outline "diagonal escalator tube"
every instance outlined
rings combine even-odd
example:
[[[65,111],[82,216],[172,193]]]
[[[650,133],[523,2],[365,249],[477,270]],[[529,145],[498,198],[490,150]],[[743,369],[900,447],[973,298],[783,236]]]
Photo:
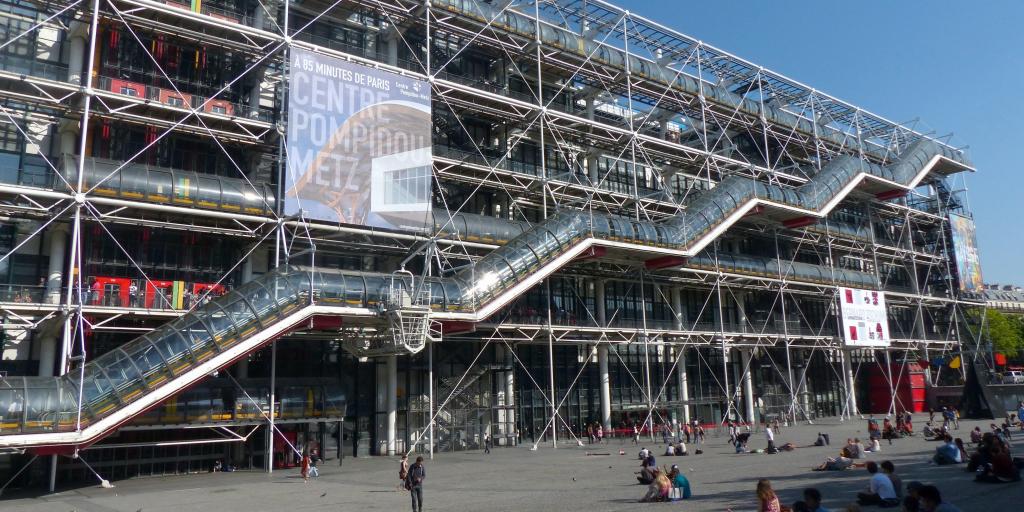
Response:
[[[57,378],[15,377],[0,380],[0,447],[90,444],[141,412],[275,338],[312,314],[373,315],[387,296],[391,275],[285,267],[269,273],[197,308],[179,318],[85,364],[81,390],[79,369]],[[431,279],[431,306],[440,318],[482,320],[592,245],[614,245],[634,251],[696,256],[707,244],[757,204],[792,211],[794,215],[823,216],[865,178],[895,189],[913,189],[939,162],[958,171],[969,167],[962,156],[934,142],[922,139],[905,150],[898,161],[888,166],[871,165],[853,157],[837,157],[799,188],[784,188],[740,177],[730,177],[686,203],[684,212],[664,223],[640,222],[620,217],[580,211],[561,212],[523,231],[523,226],[512,226],[506,233],[523,232],[453,277]]]

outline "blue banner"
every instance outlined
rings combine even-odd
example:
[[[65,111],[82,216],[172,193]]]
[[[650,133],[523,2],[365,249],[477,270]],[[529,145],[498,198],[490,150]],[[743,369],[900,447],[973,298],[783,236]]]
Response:
[[[432,153],[430,91],[428,83],[418,79],[293,47],[290,60],[284,212],[287,216],[302,213],[307,219],[393,229],[422,231],[426,229],[431,209],[432,179]]]

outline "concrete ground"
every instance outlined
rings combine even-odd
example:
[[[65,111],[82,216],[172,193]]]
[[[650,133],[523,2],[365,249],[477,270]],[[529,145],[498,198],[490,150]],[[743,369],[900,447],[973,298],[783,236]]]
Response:
[[[645,488],[635,483],[633,472],[638,469],[637,446],[615,439],[609,445],[577,447],[560,443],[558,449],[496,448],[490,456],[478,451],[440,454],[426,463],[425,510],[552,511],[585,510],[589,512],[631,510],[756,510],[755,487],[758,478],[769,478],[785,504],[799,499],[803,488],[813,486],[824,492],[826,507],[839,510],[855,501],[855,493],[866,486],[868,477],[864,468],[837,472],[811,472],[810,468],[837,452],[847,437],[865,437],[865,422],[826,421],[784,429],[775,436],[779,445],[789,441],[801,446],[812,444],[818,431],[829,431],[833,444],[829,447],[805,447],[781,454],[736,454],[723,438],[709,438],[702,456],[656,457],[659,465],[678,463],[693,484],[694,498],[677,503],[637,504]],[[48,495],[3,497],[0,510],[27,512],[66,512],[307,511],[409,510],[409,494],[397,490],[397,459],[379,458],[346,459],[340,468],[334,460],[323,463],[321,477],[304,484],[296,470],[272,473],[240,472],[135,479],[114,482],[113,490],[87,485]],[[869,460],[892,460],[905,483],[914,480],[939,485],[945,498],[966,512],[988,510],[1019,510],[1024,496],[1024,484],[976,484],[961,466],[936,466],[928,463],[936,444],[917,437],[898,440],[891,447],[884,443],[880,454],[869,454]],[[966,438],[976,423],[985,430],[988,422],[964,421],[956,435]],[[763,435],[756,433],[749,444],[754,448],[764,447]],[[647,439],[641,443],[662,453],[664,445]],[[916,428],[923,426],[922,415],[917,416]],[[1024,452],[1018,439],[1016,456]],[[618,455],[621,446],[627,455]]]

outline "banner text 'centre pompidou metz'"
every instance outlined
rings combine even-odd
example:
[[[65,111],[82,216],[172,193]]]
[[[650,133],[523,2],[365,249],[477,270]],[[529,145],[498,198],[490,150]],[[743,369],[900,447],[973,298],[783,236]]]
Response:
[[[429,85],[422,80],[295,48],[290,59],[287,159],[284,211],[286,215],[301,214],[308,219],[394,229],[422,231],[426,227],[431,206],[431,114]]]

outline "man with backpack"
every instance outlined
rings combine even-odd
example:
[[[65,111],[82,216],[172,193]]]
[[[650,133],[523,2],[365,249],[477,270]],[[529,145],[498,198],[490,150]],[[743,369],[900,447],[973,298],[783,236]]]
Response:
[[[411,492],[412,508],[412,512],[419,512],[422,510],[423,492],[422,486],[425,479],[425,470],[422,456],[418,456],[415,463],[410,467],[406,476],[406,489]]]

